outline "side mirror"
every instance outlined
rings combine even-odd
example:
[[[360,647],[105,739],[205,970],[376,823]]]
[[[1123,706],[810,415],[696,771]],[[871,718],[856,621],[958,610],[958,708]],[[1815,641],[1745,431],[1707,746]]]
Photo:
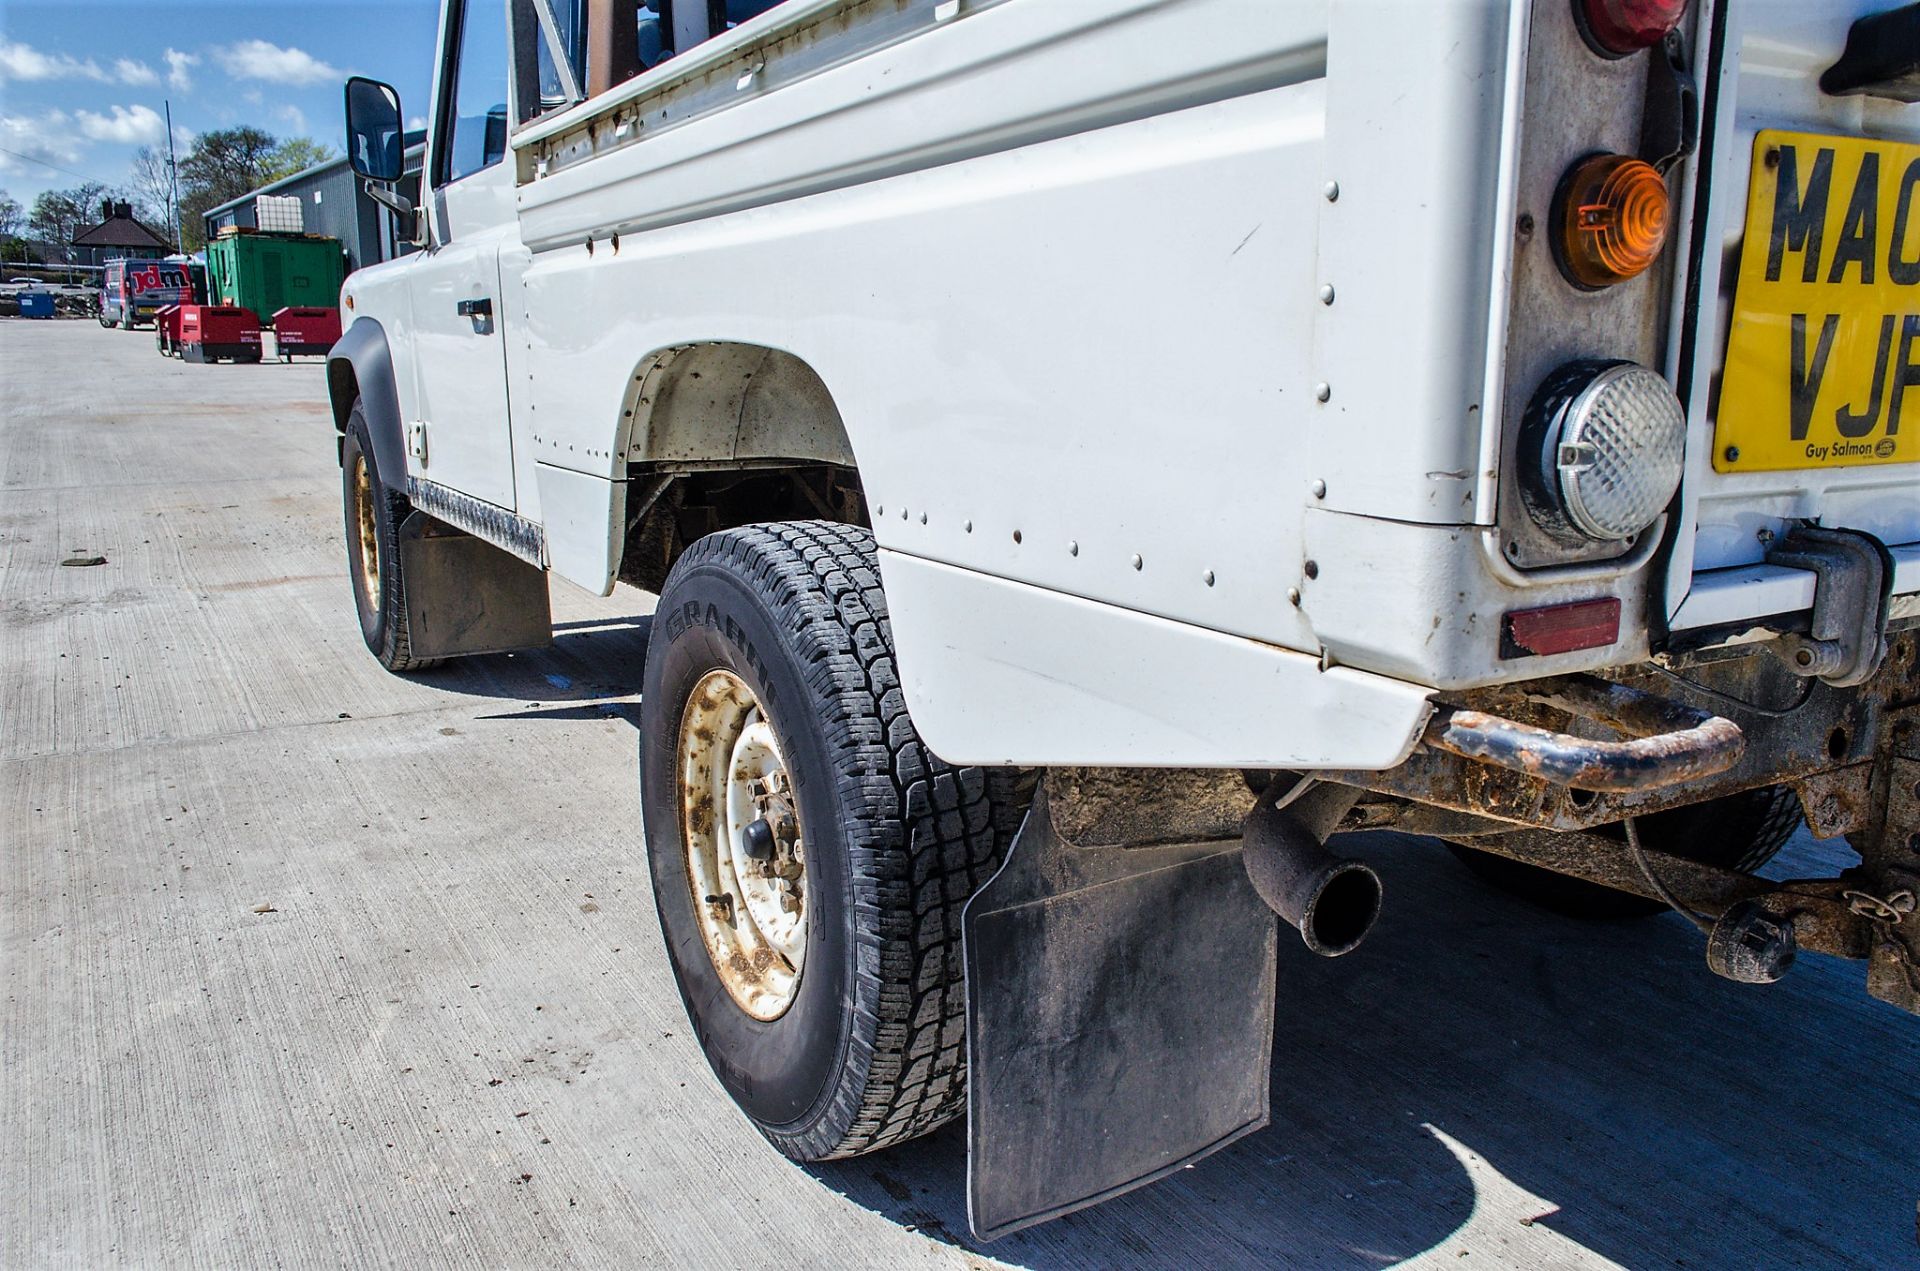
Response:
[[[370,180],[390,183],[400,180],[404,171],[404,144],[400,98],[394,88],[382,82],[356,76],[348,79],[345,88],[347,152],[351,168],[357,175]]]

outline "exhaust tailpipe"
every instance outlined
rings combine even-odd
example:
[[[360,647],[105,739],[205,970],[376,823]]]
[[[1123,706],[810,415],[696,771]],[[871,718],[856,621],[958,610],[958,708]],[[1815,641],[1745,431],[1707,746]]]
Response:
[[[1269,789],[1248,816],[1244,829],[1243,861],[1251,883],[1266,904],[1299,931],[1308,949],[1330,958],[1350,952],[1364,940],[1380,914],[1383,885],[1374,870],[1364,863],[1327,852],[1309,820],[1275,804],[1275,792]],[[1333,817],[1334,822],[1347,809],[1343,805]]]

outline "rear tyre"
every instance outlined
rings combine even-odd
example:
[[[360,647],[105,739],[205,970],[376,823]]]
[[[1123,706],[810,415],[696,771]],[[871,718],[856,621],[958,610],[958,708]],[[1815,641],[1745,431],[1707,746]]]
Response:
[[[440,659],[416,657],[412,654],[397,530],[410,508],[405,498],[389,489],[380,479],[366,418],[357,399],[351,412],[342,446],[343,501],[348,564],[359,620],[367,647],[386,668],[394,672],[426,670],[439,664]]]
[[[1638,818],[1636,824],[1642,845],[1649,850],[1741,872],[1757,871],[1779,852],[1802,821],[1799,800],[1788,786],[1769,786]],[[1559,874],[1497,855],[1455,845],[1455,853],[1480,878],[1498,888],[1568,917],[1598,920],[1620,920],[1646,917],[1665,911],[1664,903]],[[1602,832],[1624,834],[1618,827],[1606,827]]]
[[[640,766],[645,827],[655,898],[675,975],[696,1034],[719,1081],[767,1139],[789,1157],[807,1161],[855,1155],[921,1135],[964,1111],[965,1079],[961,906],[998,866],[1028,797],[1016,771],[953,767],[928,752],[906,714],[870,532],[832,522],[745,526],[699,539],[673,566],[655,610],[645,672]]]

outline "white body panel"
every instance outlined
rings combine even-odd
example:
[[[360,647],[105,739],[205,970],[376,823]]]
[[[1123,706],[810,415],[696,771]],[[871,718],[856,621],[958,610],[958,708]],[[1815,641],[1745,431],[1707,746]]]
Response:
[[[641,461],[730,459],[659,451],[635,431],[649,374],[678,348],[720,342],[781,351],[818,376],[846,433],[882,553],[908,702],[930,745],[956,761],[1363,768],[1391,766],[1414,744],[1431,692],[1616,665],[1647,657],[1658,528],[1611,558],[1518,569],[1500,539],[1518,510],[1504,464],[1521,402],[1505,359],[1527,339],[1507,307],[1546,245],[1514,230],[1545,218],[1553,173],[1518,176],[1527,132],[1530,41],[1547,0],[997,0],[951,5],[794,0],[609,92],[520,128],[500,173],[515,202],[492,241],[510,435],[470,437],[473,469],[449,475],[439,419],[426,475],[538,525],[550,568],[593,592],[611,588]],[[1621,600],[1621,639],[1604,649],[1515,660],[1498,638],[1504,612],[1602,596]],[[1751,564],[1723,545],[1754,490],[1702,481],[1698,435],[1684,517],[1700,516],[1703,563]],[[431,343],[442,293],[415,295],[410,318],[380,273],[355,275],[363,312],[422,337],[396,364],[451,356]],[[1895,527],[1916,514],[1911,477],[1903,485],[1841,477],[1834,507]],[[1749,580],[1701,594],[1716,615],[1760,597]],[[404,412],[435,410],[436,384],[400,387]],[[1689,518],[1670,560],[1688,578],[1697,547]],[[1637,290],[1655,326],[1665,277]],[[1567,14],[1552,8],[1553,39],[1565,57]],[[1861,131],[1859,106],[1822,126]]]
[[[1042,765],[1069,751],[1091,765],[1389,769],[1407,758],[1431,710],[1425,690],[1393,679],[1338,667],[1323,670],[1312,656],[885,550],[880,562],[899,650],[902,684],[922,735],[939,736],[942,756],[958,763]]]

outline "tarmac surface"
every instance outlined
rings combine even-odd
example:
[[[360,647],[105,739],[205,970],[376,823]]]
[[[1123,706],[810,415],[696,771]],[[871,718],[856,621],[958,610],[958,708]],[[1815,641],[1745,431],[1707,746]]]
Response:
[[[1807,954],[1784,983],[1763,990],[1715,980],[1682,920],[1577,926],[1486,890],[1432,843],[1386,835],[1347,844],[1386,877],[1386,916],[1362,950],[1333,962],[1283,943],[1272,1127],[1155,1187],[978,1248],[967,1237],[961,1126],[864,1159],[802,1168],[768,1148],[718,1089],[686,1026],[657,932],[638,826],[635,723],[651,596],[623,588],[604,601],[555,582],[555,646],[406,679],[386,675],[362,647],[344,571],[338,472],[319,362],[234,368],[161,360],[150,340],[89,323],[0,321],[0,1058],[0,1266],[60,1266],[1301,1267],[1887,1267],[1919,1265],[1920,1023],[1865,996],[1861,967]],[[1826,872],[1846,853],[1801,836],[1772,872]]]

